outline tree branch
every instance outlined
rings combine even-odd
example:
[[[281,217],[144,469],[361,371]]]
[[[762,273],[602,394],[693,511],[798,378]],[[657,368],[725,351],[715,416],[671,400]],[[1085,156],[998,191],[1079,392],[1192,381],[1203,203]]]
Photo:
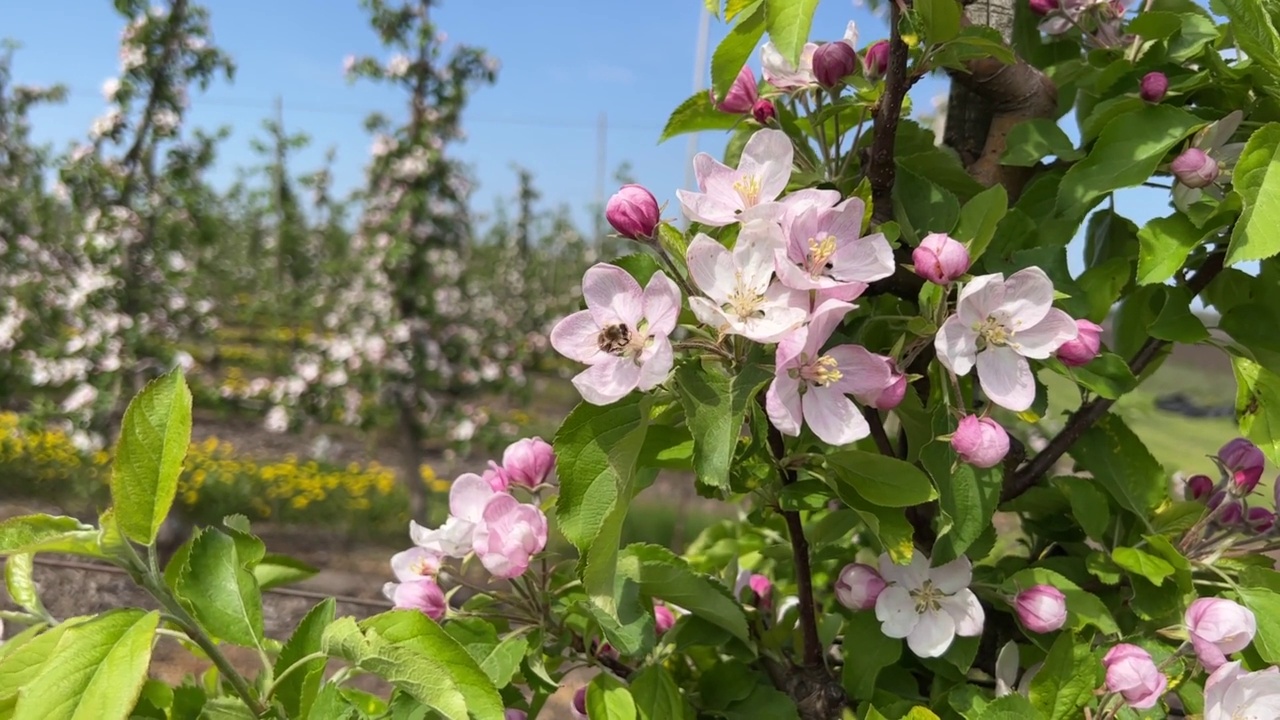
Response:
[[[1028,464],[1012,475],[1007,475],[1001,495],[1001,503],[1017,498],[1035,485],[1093,424],[1103,417],[1114,404],[1114,400],[1099,397],[1081,405],[1070,417],[1062,430]],[[1223,268],[1224,253],[1217,252],[1208,257],[1202,266],[1186,284],[1193,297],[1201,292]],[[1136,377],[1153,362],[1170,342],[1150,337],[1128,363],[1131,371]]]
[[[872,189],[873,219],[880,224],[893,219],[892,193],[896,176],[895,153],[896,132],[902,109],[903,100],[908,87],[907,69],[908,49],[902,39],[899,28],[901,10],[897,2],[890,2],[890,54],[885,80],[885,92],[882,98],[873,125],[874,133],[868,175]]]

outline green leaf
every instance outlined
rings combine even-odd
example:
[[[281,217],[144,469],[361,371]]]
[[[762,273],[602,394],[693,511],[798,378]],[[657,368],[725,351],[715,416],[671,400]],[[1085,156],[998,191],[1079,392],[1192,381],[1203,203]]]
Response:
[[[1106,126],[1098,140],[1085,158],[1071,167],[1062,179],[1057,205],[1060,213],[1079,212],[1094,200],[1116,189],[1140,185],[1149,178],[1169,150],[1204,124],[1199,118],[1181,109],[1167,105],[1149,105],[1113,120]]]
[[[272,588],[296,583],[309,578],[317,574],[318,570],[304,562],[287,556],[271,553],[267,553],[253,568],[253,573],[261,590],[267,590]]]
[[[1040,716],[1031,701],[1019,694],[1013,693],[996,699],[985,707],[982,714],[978,716],[981,720],[1039,720]]]
[[[772,376],[770,372],[753,363],[746,364],[738,375],[731,377],[714,368],[708,368],[694,363],[681,366],[676,371],[677,388],[687,419],[687,424],[693,437],[694,465],[697,478],[700,483],[723,490],[728,490],[730,467],[742,430],[748,407],[760,389]]]
[[[1103,353],[1086,365],[1074,368],[1067,368],[1067,374],[1072,377],[1082,386],[1107,399],[1117,399],[1137,386],[1137,380],[1123,359],[1112,353]]]
[[[1257,301],[1246,300],[1224,312],[1218,323],[1218,329],[1227,333],[1248,351],[1246,355],[1265,367],[1280,367],[1280,337],[1272,330],[1280,324],[1280,307],[1273,301],[1261,299]],[[1250,285],[1254,282],[1252,278],[1240,278],[1235,281],[1243,285],[1242,291],[1248,293]]]
[[[617,679],[608,673],[599,673],[588,685],[586,696],[587,715],[592,718],[601,718],[605,720],[636,720],[637,708],[629,690]]]
[[[205,629],[220,639],[248,647],[260,647],[263,639],[263,617],[260,591],[253,574],[246,566],[249,559],[233,537],[215,528],[198,530],[191,543],[185,563],[177,579],[175,592]]]
[[[1257,621],[1257,632],[1252,646],[1267,664],[1280,663],[1280,594],[1264,588],[1247,588],[1241,587],[1239,591],[1241,603],[1254,613]]]
[[[1241,433],[1261,448],[1273,463],[1280,463],[1280,376],[1259,364],[1242,357],[1232,357],[1232,367],[1238,384],[1236,410]]]
[[[958,223],[952,236],[959,241],[967,244],[971,261],[976,261],[986,250],[995,234],[998,224],[1008,211],[1008,194],[1002,185],[997,184],[975,196],[964,205],[960,212]]]
[[[69,629],[58,643],[56,655],[42,666],[41,672],[21,688],[13,716],[14,720],[128,719],[146,678],[160,613],[129,609],[110,612]]]
[[[765,0],[767,27],[770,40],[781,55],[794,66],[798,66],[802,48],[808,39],[818,0]]]
[[[1217,0],[1220,8],[1230,20],[1231,30],[1240,47],[1252,61],[1266,70],[1272,88],[1280,74],[1280,37],[1266,8],[1269,3],[1264,3],[1257,0]]]
[[[1126,28],[1127,32],[1138,35],[1147,40],[1164,39],[1172,36],[1182,28],[1182,21],[1179,15],[1171,12],[1151,11],[1145,11],[1132,20]]]
[[[1184,264],[1190,252],[1218,231],[1219,227],[1198,228],[1185,213],[1175,213],[1167,217],[1153,219],[1137,233],[1140,246],[1137,280],[1139,284],[1162,283],[1171,278]]]
[[[275,677],[280,678],[286,671],[306,656],[322,651],[322,640],[325,629],[334,620],[336,601],[332,598],[326,598],[312,608],[302,620],[281,650],[274,665]],[[323,657],[306,661],[302,668],[293,670],[287,677],[283,677],[275,687],[274,696],[286,711],[288,717],[306,718],[320,688],[325,662]]]
[[[557,520],[563,536],[578,548],[581,558],[579,569],[586,592],[594,608],[605,615],[604,628],[612,644],[624,653],[636,652],[640,646],[635,644],[643,634],[634,629],[629,640],[618,635],[623,621],[619,616],[619,586],[616,580],[618,545],[636,480],[637,460],[643,448],[648,423],[643,396],[634,393],[614,404],[601,407],[583,403],[574,409],[562,424],[554,440],[560,491],[557,502]],[[642,620],[632,607],[632,620]]]
[[[884,669],[896,665],[901,657],[903,641],[885,636],[873,610],[854,612],[845,624],[844,635],[845,647],[858,649],[854,652],[846,652],[842,678],[843,687],[850,698],[857,700],[870,700],[875,693],[878,675]]]
[[[1016,59],[1011,49],[1003,40],[999,32],[990,26],[971,25],[962,28],[958,35],[937,49],[933,56],[935,65],[965,71],[964,63],[970,60],[992,58],[1006,65],[1014,64]]]
[[[957,462],[957,457],[950,444],[931,439],[954,432],[956,425],[944,406],[934,413],[929,441],[920,453],[921,463],[933,478],[939,493],[939,508],[942,512],[944,521],[939,530],[939,540],[932,555],[936,564],[945,563],[962,555],[991,525],[991,519],[999,503],[1003,471],[997,468],[981,469]]]
[[[1162,559],[1131,547],[1117,547],[1112,552],[1112,560],[1121,568],[1131,573],[1145,578],[1157,586],[1161,586],[1166,578],[1174,573],[1174,569],[1169,563]]]
[[[33,576],[34,570],[34,559],[32,554],[23,553],[11,555],[6,559],[4,569],[6,589],[13,602],[30,613],[39,617],[48,617],[40,600]]]
[[[1243,198],[1245,207],[1233,231],[1225,262],[1228,266],[1248,261],[1264,259],[1280,253],[1280,234],[1275,231],[1280,225],[1280,123],[1268,123],[1251,136],[1233,172],[1232,179],[1234,188]]]
[[[1106,495],[1091,482],[1081,478],[1072,477],[1053,483],[1067,496],[1074,517],[1090,538],[1099,542],[1105,542],[1108,538],[1106,533],[1110,523],[1111,515],[1110,504]]]
[[[730,22],[739,14],[760,4],[763,0],[725,0],[725,11],[724,18],[725,22]]]
[[[1166,286],[1158,288],[1163,300],[1160,311],[1148,328],[1148,333],[1153,337],[1173,342],[1196,343],[1209,338],[1209,333],[1202,320],[1193,313],[1190,307],[1193,298],[1189,290],[1181,286]]]
[[[1006,150],[1001,158],[1001,163],[1006,165],[1028,167],[1034,166],[1044,158],[1051,155],[1066,161],[1075,161],[1084,155],[1074,148],[1074,144],[1057,123],[1050,119],[1033,119],[1019,123],[1009,130]]]
[[[5,709],[12,710],[18,692],[29,684],[43,669],[46,662],[54,655],[66,632],[77,625],[78,621],[68,621],[46,630],[41,625],[37,625],[6,641],[0,648],[0,715]]]
[[[1081,436],[1070,452],[1077,463],[1092,474],[1095,480],[1115,498],[1121,506],[1131,511],[1145,523],[1151,512],[1166,496],[1166,477],[1162,466],[1118,415],[1108,413]]]
[[[760,682],[754,686],[747,697],[730,705],[723,713],[724,720],[758,720],[765,718],[772,720],[800,720],[794,703],[788,695],[777,690],[770,685]]]
[[[505,710],[496,688],[468,652],[437,624],[420,612],[409,610],[392,610],[357,623],[350,617],[339,618],[325,630],[322,643],[325,652],[344,659],[361,669],[383,678],[450,720],[501,720]]]
[[[914,551],[913,539],[914,532],[902,509],[880,507],[870,504],[855,493],[841,493],[841,498],[856,512],[895,564],[906,565],[911,561]]]
[[[654,664],[646,666],[630,679],[630,691],[635,704],[637,720],[678,720],[692,714],[692,709],[684,699],[678,687],[668,671],[661,665]]]
[[[644,595],[672,603],[722,628],[749,645],[750,639],[746,617],[741,606],[718,580],[693,570],[686,561],[665,548],[650,544],[633,544],[626,547],[619,556],[619,571],[636,582]]]
[[[712,104],[708,93],[704,90],[695,93],[679,105],[670,115],[659,139],[659,144],[677,135],[708,130],[730,130],[742,119],[738,116],[717,110]]]
[[[91,526],[85,525],[75,518],[42,514],[16,516],[0,522],[0,555],[30,552],[32,548],[44,543],[64,540],[67,536],[80,532],[92,531]]]
[[[172,504],[190,440],[192,397],[181,372],[175,370],[150,382],[129,404],[125,412],[111,472],[110,487],[118,524],[128,538],[146,545],[152,543]]]
[[[915,466],[898,459],[874,453],[855,450],[846,450],[826,455],[827,466],[831,469],[836,480],[849,485],[862,497],[873,504],[883,507],[906,507],[923,503],[937,498],[937,494],[928,476]]]
[[[712,86],[717,98],[723,99],[762,38],[765,30],[765,9],[762,4],[757,6],[742,18],[730,31],[716,48],[712,56],[711,69]]]
[[[1079,630],[1091,625],[1105,634],[1118,634],[1119,629],[1114,618],[1103,602],[1096,596],[1084,590],[1062,574],[1046,568],[1036,567],[1029,567],[1015,573],[1007,579],[1001,589],[1011,596],[1024,589],[1037,585],[1051,585],[1064,593],[1069,619],[1068,627],[1074,630]]]
[[[914,7],[920,16],[927,41],[931,44],[938,44],[946,42],[954,38],[959,34],[961,25],[961,9],[958,0],[916,0]]]
[[[637,252],[621,256],[613,260],[613,264],[623,269],[635,279],[640,286],[644,287],[660,268],[656,260],[652,255],[642,252]]]
[[[902,223],[904,231],[918,243],[919,239],[931,232],[950,233],[959,216],[960,205],[956,195],[925,177],[905,167],[900,162],[893,190],[895,217]]]

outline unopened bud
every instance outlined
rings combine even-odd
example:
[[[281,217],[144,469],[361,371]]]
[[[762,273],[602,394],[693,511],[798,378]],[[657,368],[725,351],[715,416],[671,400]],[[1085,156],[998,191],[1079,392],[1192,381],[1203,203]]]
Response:
[[[1180,183],[1190,188],[1197,189],[1209,186],[1218,178],[1220,171],[1218,163],[1205,152],[1198,148],[1189,148],[1182,153],[1171,163],[1170,170]]]
[[[978,468],[990,468],[1000,463],[1008,453],[1010,445],[1008,433],[996,421],[988,417],[979,418],[975,415],[968,415],[961,420],[957,429],[951,439],[951,445],[961,460]]]
[[[1076,338],[1061,345],[1055,355],[1066,365],[1072,367],[1079,367],[1087,364],[1096,358],[1100,352],[1102,327],[1088,320],[1076,320],[1078,333]]]
[[[1059,0],[1029,0],[1029,7],[1032,12],[1040,16],[1044,16],[1056,11],[1059,7]]]
[[[754,120],[762,125],[769,125],[772,120],[776,117],[776,110],[773,103],[769,100],[763,98],[756,101],[752,108],[751,112]]]
[[[1142,79],[1140,85],[1140,97],[1147,102],[1158,103],[1163,99],[1167,91],[1169,84],[1167,76],[1163,72],[1153,71],[1145,75]]]
[[[944,233],[930,233],[924,237],[912,254],[914,272],[929,281],[939,285],[947,285],[964,274],[970,266],[970,256],[964,245]]]
[[[889,62],[890,48],[888,40],[880,40],[870,45],[865,51],[863,60],[864,70],[869,79],[875,80],[883,76],[887,71]]]
[[[1186,494],[1188,499],[1199,500],[1206,500],[1213,491],[1214,483],[1208,476],[1201,474],[1190,477],[1186,482]]]
[[[1259,507],[1249,508],[1247,519],[1249,526],[1259,533],[1265,533],[1269,531],[1274,527],[1276,520],[1276,514],[1264,508]]]
[[[650,191],[637,184],[627,184],[611,197],[605,209],[606,219],[619,234],[633,240],[651,239],[660,221],[660,209],[656,199]]]
[[[752,69],[748,66],[744,66],[740,71],[723,99],[717,103],[714,94],[714,90],[709,91],[716,109],[729,114],[744,115],[752,112],[758,97],[758,85]]]
[[[841,84],[844,78],[855,73],[859,64],[859,60],[856,50],[846,42],[839,41],[823,44],[813,54],[813,74],[818,83],[826,88],[833,88]]]

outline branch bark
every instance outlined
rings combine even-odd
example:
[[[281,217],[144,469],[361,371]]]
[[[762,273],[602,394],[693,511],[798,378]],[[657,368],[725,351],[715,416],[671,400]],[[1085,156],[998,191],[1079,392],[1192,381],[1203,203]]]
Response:
[[[868,176],[871,184],[873,207],[873,219],[879,224],[893,219],[892,193],[896,175],[895,153],[896,133],[902,110],[903,100],[908,88],[907,68],[908,58],[908,49],[901,36],[899,28],[901,10],[898,3],[890,1],[890,37],[889,42],[890,52],[888,66],[885,77],[886,87],[873,123],[874,132]]]
[[[1001,494],[1001,503],[1017,498],[1036,485],[1039,481],[1091,426],[1104,416],[1114,404],[1114,400],[1099,397],[1083,404],[1071,415],[1063,429],[1028,463],[1014,474],[1006,476],[1006,481]],[[1197,295],[1223,270],[1224,254],[1219,252],[1208,257],[1198,271],[1188,280],[1187,285],[1193,296]],[[1171,342],[1150,337],[1129,362],[1129,368],[1135,376],[1147,368]]]

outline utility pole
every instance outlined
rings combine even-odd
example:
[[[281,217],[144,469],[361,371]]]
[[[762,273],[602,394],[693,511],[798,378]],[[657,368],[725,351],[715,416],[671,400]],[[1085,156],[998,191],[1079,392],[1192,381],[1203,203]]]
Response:
[[[695,94],[706,89],[708,47],[709,43],[710,11],[706,5],[702,3],[697,37],[695,47],[695,57],[693,69],[693,90]],[[693,170],[693,159],[698,150],[698,133],[692,133],[689,137],[686,156],[686,170],[684,184],[685,189],[693,189],[696,181]],[[689,220],[685,217],[682,221],[684,229],[688,228]]]

